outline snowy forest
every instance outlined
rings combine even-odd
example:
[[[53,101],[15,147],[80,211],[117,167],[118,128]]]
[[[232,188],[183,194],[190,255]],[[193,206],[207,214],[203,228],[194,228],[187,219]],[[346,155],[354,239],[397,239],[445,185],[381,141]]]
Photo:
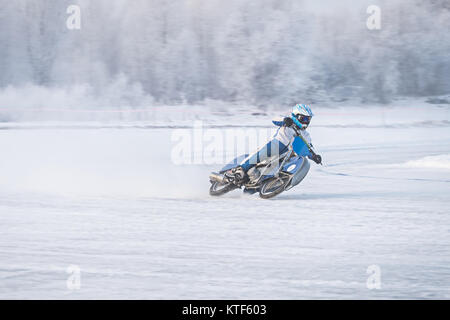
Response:
[[[92,0],[0,0],[0,107],[14,107],[15,99],[35,97],[27,104],[42,103],[55,90],[78,96],[96,96],[95,104],[101,105],[103,96],[106,104],[128,106],[159,104],[199,104],[209,100],[258,105],[280,105],[303,101],[310,103],[330,103],[350,100],[362,103],[388,103],[398,98],[435,96],[450,94],[450,0],[364,0],[360,1],[310,0]],[[370,31],[366,24],[369,15],[366,10],[371,4],[381,8],[381,29]],[[81,26],[79,30],[68,29],[66,23],[69,16],[67,9],[71,4],[81,7]]]

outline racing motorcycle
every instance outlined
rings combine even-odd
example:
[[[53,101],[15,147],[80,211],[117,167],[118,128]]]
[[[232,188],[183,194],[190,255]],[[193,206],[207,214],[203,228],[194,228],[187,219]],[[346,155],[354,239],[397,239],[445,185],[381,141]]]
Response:
[[[225,173],[238,167],[249,156],[246,154],[238,157],[226,165],[217,173],[213,172],[209,177],[211,183],[210,192],[210,196],[221,196],[233,190],[243,188],[245,193],[253,194],[259,192],[259,196],[264,199],[272,198],[285,191],[289,190],[300,183],[305,177],[309,171],[310,165],[307,157],[314,155],[314,151],[303,138],[297,136],[284,154],[278,155],[261,162],[247,172],[248,178],[246,182],[242,182],[228,177]]]

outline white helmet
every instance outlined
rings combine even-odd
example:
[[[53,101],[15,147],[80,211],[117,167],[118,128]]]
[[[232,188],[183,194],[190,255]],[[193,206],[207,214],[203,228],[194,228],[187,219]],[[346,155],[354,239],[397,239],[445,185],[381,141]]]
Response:
[[[292,115],[292,119],[299,129],[306,129],[308,126],[311,120],[314,115],[311,110],[311,108],[307,105],[302,104],[298,104],[293,108]]]

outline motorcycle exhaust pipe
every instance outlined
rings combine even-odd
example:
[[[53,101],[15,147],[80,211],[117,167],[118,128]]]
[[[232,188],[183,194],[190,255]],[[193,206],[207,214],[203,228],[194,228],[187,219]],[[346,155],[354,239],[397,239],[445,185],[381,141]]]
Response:
[[[223,183],[227,182],[225,181],[225,177],[223,175],[216,173],[211,173],[209,177],[210,181],[222,183]]]

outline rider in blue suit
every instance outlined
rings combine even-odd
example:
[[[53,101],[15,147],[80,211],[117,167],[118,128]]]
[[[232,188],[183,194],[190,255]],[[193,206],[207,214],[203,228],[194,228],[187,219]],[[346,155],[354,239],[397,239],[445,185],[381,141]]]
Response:
[[[279,121],[273,121],[273,123],[279,127],[273,138],[268,143],[246,159],[241,165],[225,173],[226,177],[240,181],[245,181],[248,179],[247,172],[259,163],[274,156],[278,156],[288,151],[288,147],[294,140],[296,136],[301,136],[308,144],[312,149],[311,139],[309,134],[306,130],[313,116],[311,109],[309,106],[301,104],[297,104],[293,109],[291,116]],[[319,164],[322,160],[320,155],[318,155],[313,151],[308,157],[315,162]]]

